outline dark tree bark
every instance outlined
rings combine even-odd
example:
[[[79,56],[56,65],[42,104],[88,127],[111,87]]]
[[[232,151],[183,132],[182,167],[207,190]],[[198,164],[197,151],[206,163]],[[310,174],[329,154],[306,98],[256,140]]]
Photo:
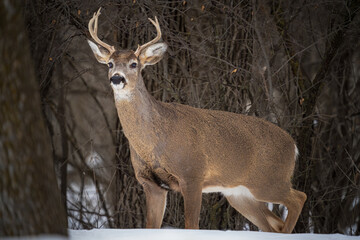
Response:
[[[25,30],[21,1],[1,1],[0,6],[0,56],[1,60],[0,77],[0,236],[12,236],[41,234],[45,233],[67,235],[67,221],[55,176],[49,138],[44,125],[41,109],[38,86],[32,65],[27,36]]]

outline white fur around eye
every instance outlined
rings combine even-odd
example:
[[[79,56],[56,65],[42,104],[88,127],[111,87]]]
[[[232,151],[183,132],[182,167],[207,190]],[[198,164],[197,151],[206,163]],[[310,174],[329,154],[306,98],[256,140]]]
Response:
[[[138,67],[138,63],[135,61],[131,62],[130,61],[129,65],[128,65],[131,70],[134,70]],[[134,67],[131,66],[134,64],[136,64],[136,66]]]

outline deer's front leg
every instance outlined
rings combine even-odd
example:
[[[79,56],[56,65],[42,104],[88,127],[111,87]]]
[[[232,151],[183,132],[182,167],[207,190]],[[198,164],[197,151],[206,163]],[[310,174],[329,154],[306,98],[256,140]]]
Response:
[[[146,205],[147,213],[146,224],[146,228],[160,228],[161,226],[166,205],[167,190],[164,189],[160,187],[155,183],[150,180],[142,178],[140,178],[139,181],[143,187],[146,197]]]
[[[183,196],[184,200],[185,220],[185,228],[188,229],[199,229],[199,221],[201,205],[202,197],[202,189],[200,185],[198,185],[192,181],[188,183],[181,184],[181,192]]]

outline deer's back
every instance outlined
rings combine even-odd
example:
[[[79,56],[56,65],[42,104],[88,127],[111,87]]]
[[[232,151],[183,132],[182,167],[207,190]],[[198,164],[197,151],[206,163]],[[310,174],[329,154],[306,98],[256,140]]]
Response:
[[[190,165],[192,161],[198,161],[199,168],[207,170],[205,178],[209,180],[209,185],[213,184],[211,179],[217,179],[218,184],[236,179],[235,185],[249,181],[269,174],[269,172],[280,172],[279,176],[274,176],[273,181],[278,182],[281,178],[290,179],[294,167],[295,161],[294,153],[295,149],[295,143],[288,133],[277,126],[260,118],[228,112],[195,108],[185,105],[172,103],[163,105],[166,109],[168,121],[172,123],[168,130],[166,138],[167,143],[171,149],[184,159],[180,161],[183,165],[188,163]],[[270,183],[271,179],[264,177],[264,181]]]

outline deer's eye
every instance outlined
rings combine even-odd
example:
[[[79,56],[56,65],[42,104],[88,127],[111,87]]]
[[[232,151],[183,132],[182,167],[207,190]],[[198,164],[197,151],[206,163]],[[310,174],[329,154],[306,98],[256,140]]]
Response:
[[[131,63],[130,66],[130,68],[136,68],[137,67],[137,63],[133,62],[135,63]]]
[[[113,63],[111,62],[109,62],[108,65],[109,68],[112,68],[113,67]]]

